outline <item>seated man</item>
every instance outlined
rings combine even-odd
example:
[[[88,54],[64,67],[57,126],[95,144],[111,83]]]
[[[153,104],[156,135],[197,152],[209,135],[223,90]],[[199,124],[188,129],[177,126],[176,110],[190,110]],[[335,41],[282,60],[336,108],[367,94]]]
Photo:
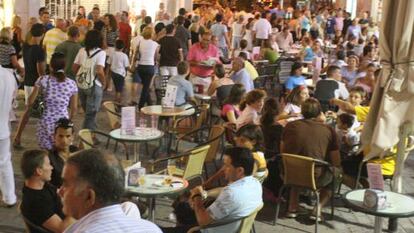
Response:
[[[63,211],[66,215],[73,216],[77,221],[65,230],[66,233],[85,232],[102,232],[121,233],[125,232],[144,233],[161,233],[160,229],[151,222],[144,220],[127,216],[120,204],[120,199],[124,191],[125,175],[120,163],[114,155],[95,149],[91,149],[78,152],[69,158],[64,167],[62,175],[63,183],[59,191],[63,204]]]
[[[243,52],[241,52],[238,57],[242,58],[244,62],[245,68],[248,73],[253,81],[258,77],[259,77],[258,71],[257,70],[252,63],[248,60],[247,53]]]
[[[22,193],[23,193],[21,207],[21,212],[24,217],[32,223],[40,227],[42,227],[52,232],[62,232],[70,223],[74,222],[74,219],[65,216],[62,211],[62,206],[59,196],[58,198],[56,187],[55,187],[47,182],[51,180],[52,169],[47,152],[42,150],[31,150],[24,152],[21,162],[21,168],[25,181]],[[37,232],[36,230],[29,227],[31,232]]]
[[[187,104],[189,100],[191,103],[196,103],[196,99],[194,97],[194,93],[192,83],[185,79],[189,72],[189,66],[187,62],[183,61],[178,63],[177,67],[178,75],[174,76],[169,79],[168,84],[172,85],[177,86],[176,100],[175,105],[177,106],[181,106]]]
[[[49,155],[50,163],[53,168],[50,183],[57,187],[60,187],[62,183],[62,179],[61,176],[64,164],[71,154],[77,151],[78,149],[76,146],[72,145],[73,139],[73,132],[74,134],[73,123],[68,119],[64,118],[60,118],[56,123],[55,128],[54,140],[54,144],[53,148],[49,151]]]
[[[227,149],[223,160],[225,169],[225,178],[230,182],[221,192],[215,201],[207,208],[204,207],[202,198],[203,188],[199,186],[191,190],[191,202],[199,225],[207,225],[216,222],[224,221],[248,216],[260,206],[262,205],[262,188],[260,182],[252,176],[254,164],[254,159],[251,152],[248,148],[236,147]],[[235,232],[241,223],[237,222],[236,223],[210,229],[208,232]]]
[[[334,98],[348,99],[349,93],[344,83],[341,82],[341,69],[337,66],[329,66],[327,73],[327,79],[320,80],[316,83],[315,94],[314,92],[315,97],[320,101],[322,108],[324,112],[331,110],[332,106],[330,106],[329,101]]]
[[[248,72],[246,71],[243,58],[238,57],[234,59],[232,63],[232,68],[233,74],[231,75],[231,79],[237,84],[243,84],[247,93],[254,89],[254,86],[253,81]]]
[[[204,206],[203,197],[204,190],[200,185],[191,190],[190,204],[194,210],[195,215],[198,225],[203,226],[216,222],[226,221],[247,216],[256,210],[263,203],[262,198],[262,188],[260,182],[252,176],[254,164],[254,159],[252,153],[248,148],[238,147],[228,148],[225,152],[223,162],[225,178],[229,181],[228,185],[222,189],[216,200],[207,208]],[[229,224],[202,231],[204,232],[227,233],[236,232],[241,222]],[[173,229],[165,227],[164,232],[186,232],[188,227],[181,226]]]
[[[341,163],[336,132],[329,126],[324,123],[324,116],[318,100],[311,98],[305,101],[301,106],[301,112],[304,118],[304,119],[291,122],[287,124],[283,132],[280,149],[282,153],[286,153],[312,157],[313,158],[325,161],[329,161],[339,170],[341,167]],[[319,211],[329,200],[329,198],[332,194],[328,185],[334,181],[334,175],[327,169],[315,168],[315,176],[317,179],[317,187],[323,187],[321,193],[320,206]],[[298,200],[299,194],[297,188],[292,188],[290,195],[290,204],[289,202],[287,217],[296,217],[298,209]],[[316,214],[316,208],[315,208],[310,218],[315,218]]]

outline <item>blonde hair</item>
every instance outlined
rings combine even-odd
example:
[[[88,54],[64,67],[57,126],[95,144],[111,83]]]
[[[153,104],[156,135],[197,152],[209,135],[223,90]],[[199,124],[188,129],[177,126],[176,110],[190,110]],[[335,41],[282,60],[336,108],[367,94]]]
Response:
[[[12,41],[11,32],[11,28],[9,27],[5,27],[0,30],[0,42],[3,42],[10,43],[11,39]]]
[[[142,32],[141,34],[143,37],[143,38],[147,40],[152,38],[152,37],[154,33],[154,31],[152,27],[145,27]]]
[[[21,17],[17,15],[14,15],[13,19],[12,20],[12,27],[19,27],[19,26],[21,23]]]

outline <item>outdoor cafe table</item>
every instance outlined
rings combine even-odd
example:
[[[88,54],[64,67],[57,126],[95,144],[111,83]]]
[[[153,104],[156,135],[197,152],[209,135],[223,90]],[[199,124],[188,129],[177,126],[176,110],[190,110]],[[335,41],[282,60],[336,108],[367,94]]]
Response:
[[[199,100],[203,103],[206,102],[204,103],[208,103],[211,99],[212,97],[208,95],[200,94],[194,94],[194,97]]]
[[[138,144],[142,142],[147,142],[155,140],[157,140],[163,137],[164,134],[165,133],[155,128],[137,127],[133,135],[129,135],[123,134],[122,135],[120,127],[119,129],[112,130],[109,134],[111,137],[118,141],[122,142],[126,142],[133,143],[134,145],[134,160],[136,163],[139,159],[139,146]]]
[[[382,232],[382,217],[391,218],[405,218],[409,217],[414,216],[414,200],[412,197],[402,194],[389,191],[384,191],[386,195],[387,208],[382,210],[375,210],[367,208],[363,204],[364,194],[367,189],[361,189],[357,190],[353,190],[346,193],[343,198],[346,205],[352,209],[358,211],[371,215],[375,216],[375,220],[374,233],[378,233]]]
[[[127,193],[140,197],[144,198],[148,198],[149,202],[149,214],[148,219],[154,222],[155,218],[155,201],[156,197],[176,195],[185,190],[188,186],[188,181],[182,178],[178,177],[165,175],[155,174],[148,174],[139,178],[141,184],[137,187],[129,186],[126,189]],[[164,183],[167,178],[171,179],[171,183]]]

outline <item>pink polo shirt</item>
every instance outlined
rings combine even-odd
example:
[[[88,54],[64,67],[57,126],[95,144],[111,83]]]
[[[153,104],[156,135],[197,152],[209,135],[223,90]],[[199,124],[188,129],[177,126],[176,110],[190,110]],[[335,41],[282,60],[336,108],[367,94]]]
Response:
[[[214,45],[210,44],[206,53],[201,47],[200,43],[195,43],[190,49],[187,56],[187,60],[190,61],[194,61],[199,62],[208,60],[212,58],[215,58],[219,63],[219,55],[217,47]],[[214,70],[213,71],[213,67],[195,65],[190,67],[191,74],[201,77],[208,77],[212,75]]]

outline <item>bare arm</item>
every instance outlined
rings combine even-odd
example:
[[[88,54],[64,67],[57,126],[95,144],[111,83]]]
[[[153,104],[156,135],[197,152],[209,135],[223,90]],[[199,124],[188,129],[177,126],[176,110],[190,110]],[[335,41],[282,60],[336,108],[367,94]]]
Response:
[[[66,218],[62,220],[57,214],[54,214],[47,220],[42,224],[43,227],[55,233],[59,233],[64,231],[68,226],[75,222],[75,219],[74,219],[70,217],[66,217]]]
[[[331,99],[330,101],[333,105],[337,105],[339,108],[345,112],[352,114],[356,114],[355,109],[355,107],[349,102],[338,99]]]
[[[80,67],[80,65],[75,63],[72,65],[72,70],[74,74],[78,74],[77,73]]]
[[[193,206],[194,211],[197,219],[197,221],[200,226],[204,226],[209,224],[214,221],[213,220],[207,210],[204,206],[202,198],[199,196],[195,196],[197,197],[192,198]]]
[[[14,144],[20,144],[20,141],[22,133],[30,117],[29,112],[32,107],[34,102],[38,95],[39,91],[39,87],[35,86],[34,86],[33,90],[28,100],[28,105],[27,105],[19,123],[16,134],[14,140]]]
[[[46,74],[46,63],[44,62],[38,62],[36,65],[39,77],[40,76],[42,76]]]
[[[70,101],[70,113],[69,118],[72,119],[73,119],[77,112],[78,102],[78,94],[73,94],[75,95],[71,96]]]
[[[104,67],[99,65],[96,65],[96,74],[100,82],[102,83],[102,87],[106,87],[106,83],[105,74]]]
[[[24,70],[20,65],[18,62],[17,57],[18,56],[15,55],[11,56],[11,63],[13,67],[17,70],[20,75],[24,76]]]

